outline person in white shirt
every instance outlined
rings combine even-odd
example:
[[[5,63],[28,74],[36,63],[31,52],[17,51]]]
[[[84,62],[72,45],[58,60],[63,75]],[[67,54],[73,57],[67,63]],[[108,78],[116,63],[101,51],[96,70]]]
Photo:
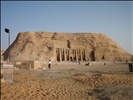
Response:
[[[49,59],[48,66],[49,70],[51,67],[51,61]]]

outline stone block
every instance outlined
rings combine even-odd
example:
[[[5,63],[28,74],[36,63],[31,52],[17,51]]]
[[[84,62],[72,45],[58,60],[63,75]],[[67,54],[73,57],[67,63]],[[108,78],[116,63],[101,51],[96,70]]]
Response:
[[[9,64],[3,64],[1,68],[1,73],[2,75],[1,82],[12,83],[13,83],[13,74],[14,66]]]

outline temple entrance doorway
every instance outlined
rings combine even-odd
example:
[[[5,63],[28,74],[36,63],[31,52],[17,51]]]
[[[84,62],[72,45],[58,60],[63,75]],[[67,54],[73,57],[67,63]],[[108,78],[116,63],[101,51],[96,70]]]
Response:
[[[95,61],[95,53],[93,49],[90,54],[90,57],[91,61]]]

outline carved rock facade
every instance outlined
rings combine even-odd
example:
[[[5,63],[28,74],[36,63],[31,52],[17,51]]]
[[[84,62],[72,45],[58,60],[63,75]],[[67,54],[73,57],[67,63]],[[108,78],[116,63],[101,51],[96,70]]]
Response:
[[[129,54],[125,51],[116,43],[105,35],[100,33],[99,34],[93,33],[66,33],[48,32],[20,32],[15,40],[10,47],[10,51],[8,54],[8,48],[4,54],[4,58],[7,59],[9,54],[10,58],[10,60],[15,61],[29,61],[38,60],[42,62],[50,60],[55,61],[71,61],[69,60],[78,61],[115,61],[113,60],[120,61],[131,60],[131,55]]]

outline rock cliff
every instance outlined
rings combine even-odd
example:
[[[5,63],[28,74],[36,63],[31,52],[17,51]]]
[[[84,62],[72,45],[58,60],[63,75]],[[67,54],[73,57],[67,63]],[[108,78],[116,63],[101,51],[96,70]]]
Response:
[[[71,60],[78,61],[85,61],[83,60],[90,61],[122,61],[131,60],[131,55],[129,54],[125,51],[116,43],[105,35],[100,33],[99,34],[93,33],[68,33],[48,32],[20,32],[13,43],[11,45],[6,51],[5,50],[4,57],[5,61],[8,57],[8,55],[11,61],[29,61],[38,60],[42,62],[49,60],[49,59],[53,61],[67,61]],[[8,54],[8,52],[9,48],[10,48],[10,50]]]

